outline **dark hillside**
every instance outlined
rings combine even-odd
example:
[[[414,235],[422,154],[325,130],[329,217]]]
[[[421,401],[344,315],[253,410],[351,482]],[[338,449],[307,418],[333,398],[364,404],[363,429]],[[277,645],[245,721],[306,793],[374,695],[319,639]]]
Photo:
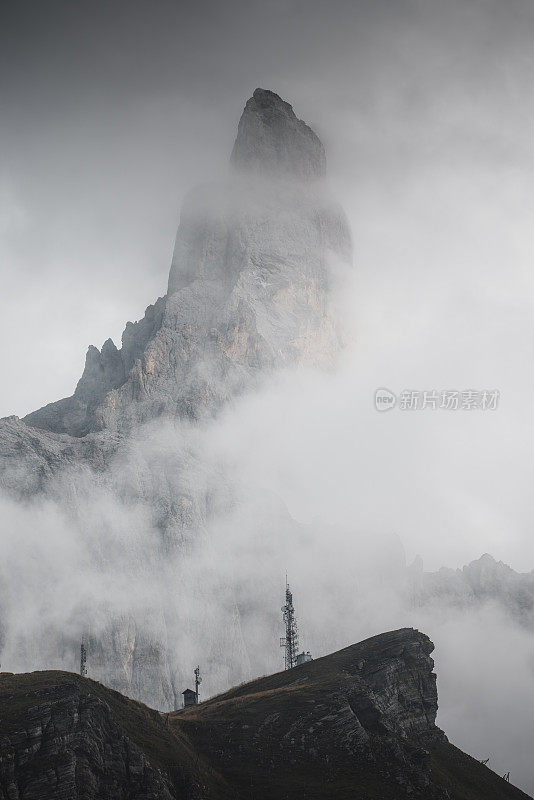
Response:
[[[163,715],[91,680],[65,672],[39,672],[21,675],[0,674],[0,800],[257,800],[335,800],[400,800],[407,797],[423,800],[527,800],[527,796],[475,760],[455,748],[435,724],[437,708],[436,680],[430,655],[434,647],[427,636],[410,628],[386,633],[299,667],[252,681],[188,709]]]

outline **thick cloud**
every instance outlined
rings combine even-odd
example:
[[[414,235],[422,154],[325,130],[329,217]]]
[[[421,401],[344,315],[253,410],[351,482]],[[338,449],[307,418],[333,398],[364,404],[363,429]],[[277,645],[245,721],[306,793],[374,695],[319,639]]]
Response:
[[[391,603],[349,594],[350,574],[343,573],[348,612],[328,643],[320,633],[330,621],[322,599],[339,576],[338,551],[351,553],[351,543],[397,533],[409,558],[420,552],[427,566],[459,565],[487,550],[522,571],[534,568],[529,476],[532,431],[532,170],[534,162],[531,52],[534,8],[527,0],[434,1],[215,3],[180,4],[172,2],[52,2],[4,4],[0,13],[0,85],[2,154],[0,164],[0,338],[3,360],[2,414],[23,414],[72,391],[81,372],[86,345],[119,338],[126,319],[135,319],[165,288],[181,198],[192,185],[224,170],[242,106],[256,86],[270,87],[291,101],[327,144],[330,179],[349,213],[355,239],[356,279],[342,302],[357,337],[338,370],[327,378],[310,373],[286,376],[230,410],[211,433],[210,442],[234,468],[238,486],[250,480],[283,499],[296,519],[319,531],[307,559],[297,547],[289,559],[305,609],[303,622],[317,651],[408,621],[394,616]],[[437,642],[443,725],[458,743],[527,783],[529,763],[518,742],[532,740],[531,724],[521,699],[532,691],[531,641],[487,608],[478,617],[416,620]],[[76,627],[78,595],[88,602],[100,594],[123,608],[131,586],[94,567],[104,528],[108,545],[122,549],[124,531],[136,531],[134,553],[149,554],[153,531],[146,508],[135,517],[113,497],[99,496],[99,519],[91,518],[92,488],[79,536],[54,504],[34,512],[8,505],[3,579],[21,575],[20,625],[35,626],[36,615],[63,608],[56,597],[74,597],[60,623]],[[378,385],[392,389],[500,389],[501,401],[497,412],[375,412],[371,401]],[[150,603],[151,581],[132,567],[139,598]],[[237,539],[243,571],[254,562],[254,553]],[[34,586],[52,587],[36,610]],[[319,532],[345,531],[326,548]],[[328,567],[320,576],[313,570],[321,558]],[[241,528],[224,525],[224,537]],[[216,549],[212,563],[226,564]],[[517,654],[511,668],[503,654]]]

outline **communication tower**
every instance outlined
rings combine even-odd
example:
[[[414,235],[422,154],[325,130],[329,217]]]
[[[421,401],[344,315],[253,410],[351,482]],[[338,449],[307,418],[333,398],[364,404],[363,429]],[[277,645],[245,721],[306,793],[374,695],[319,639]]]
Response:
[[[298,632],[292,595],[286,576],[286,582],[285,605],[281,608],[285,625],[286,636],[280,639],[280,646],[285,648],[284,656],[285,669],[290,669],[296,665],[298,649],[299,645],[298,640]]]
[[[194,671],[195,677],[195,688],[196,702],[198,705],[199,699],[199,686],[202,681],[202,679],[200,675],[200,670],[199,666],[197,666]]]
[[[87,674],[87,664],[86,666],[87,658],[87,651],[85,643],[84,637],[82,637],[80,648],[80,675],[85,677]]]

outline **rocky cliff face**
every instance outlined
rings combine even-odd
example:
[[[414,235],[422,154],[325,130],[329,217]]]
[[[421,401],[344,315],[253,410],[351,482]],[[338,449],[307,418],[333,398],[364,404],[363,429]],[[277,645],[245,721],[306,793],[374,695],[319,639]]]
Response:
[[[299,667],[242,685],[205,703],[171,714],[159,714],[92,681],[68,673],[50,672],[21,675],[0,674],[0,800],[51,800],[55,798],[131,798],[138,800],[288,800],[292,797],[345,800],[363,796],[369,800],[400,800],[406,798],[436,800],[524,800],[528,797],[473,759],[453,747],[435,723],[437,707],[436,681],[431,656],[433,646],[427,636],[411,628],[380,635]]]
[[[231,159],[232,171],[224,184],[203,186],[191,193],[182,211],[166,296],[147,309],[144,319],[125,328],[120,351],[108,339],[100,351],[91,345],[87,354],[85,369],[72,397],[50,404],[24,418],[27,426],[78,437],[104,429],[122,430],[163,415],[196,419],[213,413],[229,398],[251,386],[258,374],[277,367],[301,363],[322,364],[332,362],[340,348],[339,331],[328,306],[332,264],[351,263],[351,237],[344,214],[328,195],[324,184],[325,166],[324,147],[313,131],[295,115],[291,106],[271,91],[257,89],[243,111]]]
[[[2,732],[0,736],[0,799],[5,800],[37,800],[80,797],[98,800],[169,800],[176,796],[169,780],[150,764],[142,750],[127,736],[106,703],[94,695],[84,692],[78,682],[50,683],[42,688],[19,693],[19,683],[0,677],[0,692],[8,684],[16,693],[2,696],[2,713],[8,713],[8,725],[2,718]],[[17,712],[13,708],[15,702],[23,707]]]
[[[231,158],[232,166],[239,171],[280,176],[305,180],[323,178],[326,171],[326,160],[323,145],[314,132],[302,121],[297,118],[291,106],[271,91],[257,89],[247,102],[238,127],[238,132]]]
[[[325,156],[321,141],[278,95],[259,88],[247,103],[240,121],[227,180],[193,190],[182,210],[166,295],[147,308],[144,319],[126,325],[120,349],[109,339],[100,350],[89,347],[85,369],[72,397],[52,403],[20,420],[14,417],[0,421],[0,486],[24,504],[54,503],[59,524],[67,527],[63,550],[50,571],[76,575],[81,596],[69,589],[47,626],[50,607],[33,597],[31,617],[45,616],[45,625],[31,633],[10,622],[0,627],[0,648],[17,670],[50,663],[72,669],[82,632],[87,636],[91,676],[160,708],[171,708],[191,667],[182,660],[180,641],[196,642],[219,687],[247,677],[248,656],[233,588],[213,578],[213,568],[191,569],[193,549],[197,548],[203,565],[214,520],[228,514],[235,499],[221,466],[210,464],[200,428],[234,398],[277,370],[302,364],[331,365],[340,349],[341,337],[330,303],[332,268],[351,264],[351,240],[345,216],[329,195],[324,182]],[[0,605],[8,621],[16,618],[14,572],[3,575],[6,591],[0,590]],[[225,648],[230,638],[234,652]]]
[[[165,298],[159,298],[156,303],[147,308],[143,319],[135,323],[128,322],[122,337],[122,346],[119,351],[111,339],[106,340],[100,352],[93,344],[88,349],[84,371],[78,383],[73,396],[47,405],[43,408],[29,414],[23,420],[25,424],[35,428],[61,434],[68,434],[75,437],[82,437],[102,427],[99,412],[100,407],[110,393],[118,389],[125,383],[132,368],[142,357],[146,346],[161,326],[165,305]]]
[[[426,792],[425,797],[438,797],[431,785],[430,746],[447,739],[435,723],[437,708],[436,679],[430,654],[434,647],[427,636],[409,628],[378,636],[321,659],[238,688],[208,701],[199,708],[187,709],[173,716],[203,754],[209,750],[216,753],[217,765],[230,782],[250,782],[256,794],[283,798],[282,786],[286,783],[296,793],[322,785],[324,797],[344,796],[353,780],[351,792],[358,788],[358,776],[375,783],[373,797],[382,783],[385,798],[395,786],[399,797]]]

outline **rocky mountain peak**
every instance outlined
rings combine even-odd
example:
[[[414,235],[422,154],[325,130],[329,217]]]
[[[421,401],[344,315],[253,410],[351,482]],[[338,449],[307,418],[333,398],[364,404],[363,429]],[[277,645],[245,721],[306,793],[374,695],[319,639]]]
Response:
[[[159,575],[170,556],[181,571],[181,556],[233,510],[241,490],[221,473],[212,478],[212,457],[205,455],[198,443],[204,438],[204,421],[212,419],[239,395],[258,389],[276,371],[301,366],[332,366],[344,342],[331,289],[351,267],[352,242],[346,217],[320,181],[304,180],[324,174],[324,150],[316,135],[295,116],[291,106],[273,93],[260,90],[246,104],[233,155],[234,167],[246,169],[197,188],[184,200],[167,289],[138,322],[126,324],[120,350],[109,339],[100,349],[89,347],[84,371],[72,395],[51,403],[17,421],[0,421],[0,487],[25,500],[37,494],[56,498],[83,538],[93,525],[82,510],[101,486],[119,501],[138,504],[147,515],[136,529],[150,540],[150,560]],[[162,708],[171,707],[182,688],[182,658],[173,644],[186,619],[181,611],[172,617],[174,575],[147,617],[128,615],[131,597],[110,610],[104,629],[93,629],[91,611],[85,624],[92,671],[106,683]],[[210,611],[206,613],[206,660],[210,662],[213,685],[221,686],[222,675],[244,680],[250,656],[231,586],[228,603],[228,629],[235,633],[235,647],[221,649],[219,630],[227,642],[226,623],[214,630]],[[34,663],[14,624],[9,642],[1,624],[0,655],[10,650],[28,667]],[[42,632],[48,653],[66,653],[63,630],[70,626],[70,606],[63,613],[66,623]],[[172,430],[185,447],[169,444],[172,467],[163,454],[168,451],[156,444],[164,430]],[[303,179],[263,180],[247,168],[275,169]],[[114,527],[95,525],[94,535],[114,542]],[[111,559],[122,573],[126,549]],[[132,562],[144,564],[144,543]],[[72,506],[70,500],[80,482],[80,494]],[[205,589],[207,608],[211,608],[211,590]],[[154,546],[150,531],[162,533]],[[81,574],[94,568],[80,563]],[[0,609],[7,593],[0,591]]]
[[[320,140],[311,128],[296,116],[291,105],[269,90],[258,88],[247,102],[239,123],[237,136],[231,158],[232,165],[239,171],[277,175],[305,180],[320,178],[325,175],[326,161],[324,148]]]
[[[350,265],[352,258],[351,238],[346,218],[320,181],[325,172],[325,149],[316,134],[296,116],[291,105],[270,90],[257,89],[245,105],[231,158],[234,172],[227,180],[198,187],[187,196],[181,214],[166,296],[147,308],[144,319],[126,326],[120,350],[108,339],[102,348],[89,347],[84,372],[72,396],[49,404],[23,418],[33,428],[79,437],[107,429],[131,430],[134,426],[160,416],[198,418],[212,414],[231,397],[254,385],[258,373],[300,363],[319,365],[332,364],[342,343],[338,327],[330,307],[331,263]]]

